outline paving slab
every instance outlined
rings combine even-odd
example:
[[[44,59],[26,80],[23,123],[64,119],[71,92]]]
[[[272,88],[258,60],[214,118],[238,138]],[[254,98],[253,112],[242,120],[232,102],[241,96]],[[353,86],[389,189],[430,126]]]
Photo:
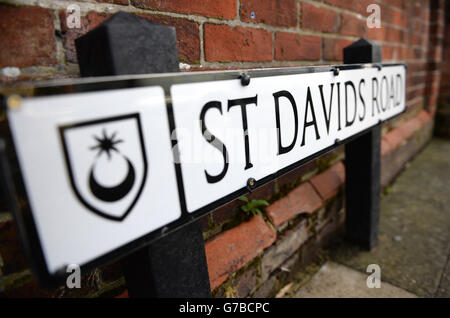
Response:
[[[333,252],[332,259],[336,262],[340,263],[364,273],[369,264],[378,264],[381,269],[382,280],[419,296],[424,297],[450,297],[450,289],[448,281],[449,270],[447,263],[450,247],[450,140],[433,139],[427,147],[409,164],[404,172],[400,175],[381,200],[381,213],[379,239],[378,246],[369,252],[350,245],[344,244]]]
[[[449,298],[450,292],[450,264],[449,260],[447,260],[447,264],[443,274],[437,291],[435,295],[435,297],[442,298]]]
[[[418,296],[385,282],[381,281],[380,288],[369,288],[366,283],[368,276],[358,271],[334,262],[329,261],[323,265],[319,271],[305,285],[301,287],[293,297],[296,298],[381,298],[414,298]]]

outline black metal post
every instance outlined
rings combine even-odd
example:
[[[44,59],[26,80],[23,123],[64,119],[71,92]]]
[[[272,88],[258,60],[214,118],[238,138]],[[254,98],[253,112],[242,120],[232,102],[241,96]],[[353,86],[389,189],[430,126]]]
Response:
[[[131,14],[119,12],[99,26],[76,40],[77,53],[81,76],[94,76],[179,72],[179,66],[175,28],[156,24]],[[170,234],[163,237],[123,259],[122,264],[129,295],[135,297],[211,297],[204,243],[200,222],[195,221]]]
[[[381,163],[380,153],[381,145],[381,125],[377,125],[367,133],[350,142],[345,145],[346,196],[346,239],[366,249],[370,250],[377,244],[378,238],[378,230],[380,210],[380,185]],[[381,47],[373,42],[364,39],[360,39],[344,49],[344,64],[365,63],[381,63]]]

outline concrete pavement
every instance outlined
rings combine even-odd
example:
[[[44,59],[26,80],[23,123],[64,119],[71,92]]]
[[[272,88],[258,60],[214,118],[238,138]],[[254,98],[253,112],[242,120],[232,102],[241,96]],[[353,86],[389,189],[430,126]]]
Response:
[[[433,139],[428,146],[407,165],[406,169],[385,192],[382,198],[379,240],[378,244],[370,253],[343,242],[329,252],[329,260],[313,275],[308,279],[302,278],[302,283],[294,282],[285,288],[278,296],[303,297],[450,297],[450,268],[449,263],[450,243],[450,140]],[[381,271],[381,288],[368,289],[366,282],[368,275],[366,269],[369,264],[379,264]]]

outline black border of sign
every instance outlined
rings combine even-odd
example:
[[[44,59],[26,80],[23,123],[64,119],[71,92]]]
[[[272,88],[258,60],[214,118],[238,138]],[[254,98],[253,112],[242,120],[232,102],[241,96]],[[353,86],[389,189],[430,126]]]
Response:
[[[116,221],[122,221],[129,214],[139,198],[145,185],[147,175],[148,165],[142,128],[139,113],[133,113],[131,114],[110,117],[93,120],[85,121],[77,123],[64,125],[58,127],[59,136],[63,146],[64,157],[66,164],[66,168],[70,177],[70,182],[72,189],[80,202],[95,213],[105,218]],[[64,131],[68,129],[76,128],[100,123],[109,122],[126,119],[131,119],[129,118],[136,119],[143,159],[144,168],[143,175],[143,179],[135,198],[124,214],[119,217],[109,215],[92,206],[81,195],[75,185],[75,180],[73,175],[73,171],[67,147],[66,139],[64,137]]]
[[[376,63],[374,64],[358,64],[319,66],[221,71],[170,73],[159,74],[69,79],[37,83],[38,84],[1,88],[2,98],[2,108],[7,112],[7,97],[11,95],[19,95],[25,97],[33,97],[121,89],[154,86],[159,86],[163,88],[165,93],[167,114],[169,121],[170,134],[174,131],[175,127],[170,90],[171,86],[176,84],[225,80],[240,80],[240,76],[245,72],[252,78],[311,73],[328,72],[338,70],[367,69],[400,66],[406,67],[406,63]],[[67,275],[65,266],[52,274],[48,270],[36,225],[31,209],[19,162],[15,152],[15,148],[8,121],[7,115],[0,128],[3,135],[0,144],[0,179],[16,224],[23,242],[23,246],[33,272],[37,277],[41,285],[48,288],[55,287],[63,283]],[[191,222],[196,220],[201,216],[249,192],[246,186],[194,212],[188,213],[186,209],[183,184],[180,165],[174,159],[174,166],[176,174],[182,214],[180,218],[160,228],[104,254],[97,258],[81,266],[82,273],[120,258],[135,251],[153,241],[170,233]],[[255,189],[320,156],[343,144],[355,139],[371,130],[374,125],[344,140],[338,141],[334,144],[297,162],[261,179],[256,181]],[[398,114],[377,123],[379,125],[401,114],[406,110],[406,105],[404,110]],[[177,144],[176,138],[172,138],[172,147]],[[406,104],[406,85],[403,99]]]

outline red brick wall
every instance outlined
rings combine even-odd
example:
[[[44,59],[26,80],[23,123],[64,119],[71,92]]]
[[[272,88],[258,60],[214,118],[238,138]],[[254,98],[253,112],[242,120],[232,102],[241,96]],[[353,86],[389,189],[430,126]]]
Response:
[[[442,36],[436,37],[442,42],[442,64],[440,68],[441,70],[441,78],[437,112],[436,117],[436,134],[450,139],[450,1],[446,1],[445,14],[445,25],[443,26],[438,25],[435,27],[443,28],[443,32]]]
[[[192,71],[262,67],[277,67],[342,63],[342,48],[361,37],[376,41],[382,45],[383,61],[405,61],[408,65],[407,88],[407,112],[397,119],[386,124],[383,130],[382,153],[382,185],[387,186],[405,164],[429,140],[438,103],[449,103],[449,23],[445,24],[445,0],[412,1],[407,0],[156,0],[40,1],[40,7],[32,6],[33,0],[2,0],[0,7],[0,85],[18,82],[79,76],[73,39],[90,30],[116,12],[121,10],[137,14],[152,21],[176,27],[180,62]],[[264,216],[244,217],[239,209],[242,201],[234,201],[202,218],[211,285],[215,296],[273,296],[301,268],[316,258],[319,250],[331,243],[345,217],[342,193],[344,181],[343,148],[339,148],[255,191],[248,198],[269,200],[270,206],[264,210]],[[85,274],[81,290],[70,290],[63,287],[48,291],[38,287],[28,268],[9,212],[1,206],[0,219],[0,295],[9,297],[18,296],[127,296],[119,263],[112,264]],[[81,9],[81,29],[71,29],[66,26],[66,8],[69,3],[77,3]],[[373,2],[381,7],[381,29],[369,29],[366,23],[366,8]]]

